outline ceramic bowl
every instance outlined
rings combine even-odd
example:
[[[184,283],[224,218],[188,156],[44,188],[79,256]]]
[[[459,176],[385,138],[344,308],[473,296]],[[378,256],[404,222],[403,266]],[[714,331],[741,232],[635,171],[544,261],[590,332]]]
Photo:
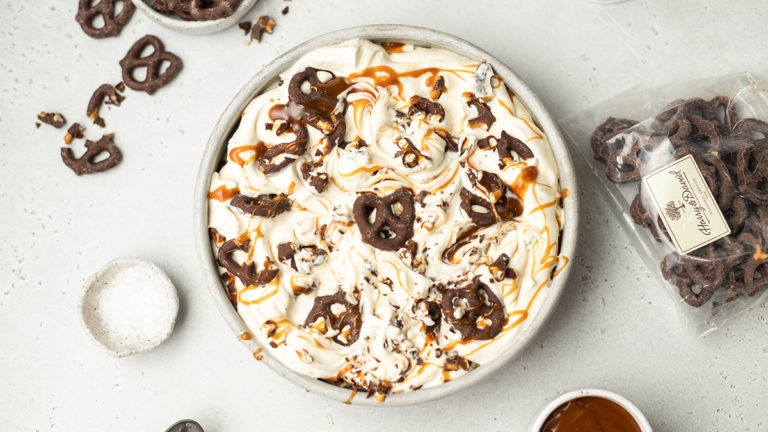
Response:
[[[541,412],[532,425],[529,432],[539,432],[551,413],[559,406],[569,401],[577,398],[590,396],[599,397],[615,402],[629,412],[639,426],[641,432],[652,432],[652,429],[648,421],[638,407],[625,398],[615,393],[606,390],[596,389],[582,389],[568,392],[551,401]]]
[[[120,258],[108,263],[85,282],[79,306],[81,322],[93,341],[113,357],[122,357],[151,350],[168,338],[173,331],[179,308],[179,300],[176,288],[165,272],[157,265],[147,260],[135,258]]]
[[[173,30],[191,34],[207,34],[217,32],[225,29],[235,24],[246,14],[247,14],[259,0],[242,0],[237,10],[230,16],[222,19],[201,21],[187,21],[175,16],[163,14],[153,9],[150,5],[153,0],[132,0],[133,4],[149,18],[155,22]]]
[[[380,42],[391,41],[450,50],[471,59],[487,59],[509,88],[526,105],[536,122],[548,137],[558,164],[562,188],[569,190],[568,196],[563,200],[565,220],[560,253],[568,257],[573,257],[577,239],[578,222],[577,185],[572,161],[565,142],[553,119],[533,92],[516,74],[495,57],[470,43],[450,35],[429,29],[399,25],[373,25],[344,29],[311,39],[288,51],[261,69],[239,92],[224,111],[210,136],[199,168],[194,198],[193,227],[203,280],[213,296],[217,307],[237,336],[249,330],[233,307],[222,285],[208,235],[208,194],[211,176],[226,150],[227,141],[237,124],[246,105],[266,88],[277,81],[277,76],[309,51],[353,38],[362,38]],[[434,387],[390,395],[382,402],[359,395],[351,400],[352,404],[393,406],[414,404],[445,397],[484,379],[516,357],[534,337],[552,312],[566,284],[572,265],[566,265],[553,280],[539,312],[526,321],[517,338],[507,351],[492,361],[477,368],[461,377]],[[254,338],[243,342],[251,352],[262,349],[264,363],[278,374],[308,390],[341,401],[348,401],[351,391],[292,371],[270,355]]]

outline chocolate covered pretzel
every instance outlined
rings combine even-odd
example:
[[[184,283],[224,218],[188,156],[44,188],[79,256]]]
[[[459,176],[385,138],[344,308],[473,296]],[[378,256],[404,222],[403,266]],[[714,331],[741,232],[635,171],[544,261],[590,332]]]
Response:
[[[381,198],[374,193],[368,192],[361,193],[354,202],[353,211],[354,219],[360,231],[363,241],[378,249],[387,250],[396,250],[405,244],[413,235],[413,224],[415,217],[414,199],[412,192],[402,189]]]
[[[122,159],[122,154],[120,150],[114,143],[112,134],[107,134],[97,141],[86,140],[85,146],[87,150],[82,156],[76,159],[71,148],[61,148],[61,157],[63,162],[78,176],[85,174],[91,174],[105,171],[114,167],[119,164]],[[105,153],[108,154],[106,158],[100,161],[95,160]]]
[[[115,87],[108,84],[103,84],[94,92],[89,101],[86,114],[94,123],[102,127],[105,126],[104,120],[98,114],[103,103],[120,106],[125,97],[118,92]]]
[[[464,340],[484,340],[491,339],[500,333],[506,320],[506,315],[504,311],[504,306],[499,299],[479,278],[475,278],[465,286],[458,288],[447,289],[443,292],[441,304],[442,314],[446,322],[459,332]]]
[[[272,218],[290,209],[291,203],[287,196],[283,194],[263,194],[253,197],[242,194],[238,194],[231,200],[230,205],[238,208],[247,214],[267,218]]]
[[[89,36],[97,39],[117,36],[133,15],[135,8],[131,0],[100,0],[92,6],[93,0],[79,0],[78,5],[78,11],[76,15],[76,20],[80,25],[83,31]],[[103,26],[99,28],[94,26],[94,20],[100,15],[103,21]],[[122,3],[122,10],[116,14],[116,4]]]
[[[166,85],[176,77],[183,67],[181,59],[175,55],[165,50],[163,43],[156,37],[152,35],[146,35],[133,44],[123,59],[119,62],[122,68],[123,82],[132,89],[138,91],[144,91],[152,95],[160,88]],[[133,73],[139,68],[146,68],[146,76],[144,80],[140,81],[134,78]],[[145,57],[141,56],[143,49],[152,46],[153,52]],[[165,71],[161,71],[162,66],[166,61],[169,65]]]
[[[481,100],[473,93],[469,93],[468,96],[467,105],[476,109],[477,113],[476,117],[469,119],[468,123],[470,127],[475,128],[480,127],[480,125],[485,125],[486,129],[490,130],[491,125],[496,121],[496,118],[487,104]]]
[[[313,306],[304,322],[304,326],[309,327],[316,323],[320,318],[324,319],[326,328],[338,331],[338,334],[331,339],[340,345],[347,346],[353,344],[358,340],[362,323],[359,305],[350,303],[347,299],[346,292],[340,291],[335,294],[315,297]],[[336,306],[342,312],[336,312],[333,306]]]

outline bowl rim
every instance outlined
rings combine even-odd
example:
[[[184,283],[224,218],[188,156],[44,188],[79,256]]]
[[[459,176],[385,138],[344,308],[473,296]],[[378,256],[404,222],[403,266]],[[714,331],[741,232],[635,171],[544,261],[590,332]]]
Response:
[[[252,99],[276,80],[279,75],[306,53],[317,48],[356,38],[378,41],[396,41],[446,49],[470,58],[486,59],[509,88],[527,107],[533,118],[548,138],[558,166],[561,189],[569,192],[563,200],[565,225],[561,233],[559,256],[574,257],[579,221],[577,180],[569,149],[554,120],[531,89],[499,59],[468,42],[449,34],[426,28],[395,24],[380,24],[353,27],[335,31],[313,38],[290,49],[263,67],[245,84],[228,105],[216,124],[207,143],[198,171],[194,194],[193,222],[194,236],[204,282],[208,287],[219,311],[237,336],[249,330],[232,305],[222,286],[208,235],[208,195],[211,176],[219,161],[226,142],[239,121],[243,110]],[[276,373],[304,389],[336,400],[358,405],[379,406],[403,406],[430,401],[445,397],[480,381],[489,376],[523,351],[541,329],[553,311],[567,282],[572,266],[566,264],[553,279],[548,289],[548,294],[535,317],[527,321],[524,329],[506,351],[491,361],[454,380],[425,389],[388,395],[383,402],[377,402],[374,398],[352,397],[353,391],[295,372],[284,365],[260,345],[255,338],[241,340],[253,353],[260,349],[265,364]]]
[[[551,413],[558,407],[564,403],[578,398],[590,396],[603,398],[612,401],[616,403],[629,412],[638,424],[641,432],[652,432],[652,427],[640,409],[630,401],[624,397],[616,393],[606,390],[594,388],[587,388],[570,391],[563,394],[553,400],[542,409],[530,428],[530,432],[540,432],[542,426]]]
[[[242,0],[240,4],[233,14],[227,17],[213,20],[195,21],[188,21],[161,13],[155,10],[144,0],[129,0],[134,4],[136,8],[142,11],[149,19],[170,29],[193,34],[209,34],[223,30],[232,26],[252,9],[259,0]]]

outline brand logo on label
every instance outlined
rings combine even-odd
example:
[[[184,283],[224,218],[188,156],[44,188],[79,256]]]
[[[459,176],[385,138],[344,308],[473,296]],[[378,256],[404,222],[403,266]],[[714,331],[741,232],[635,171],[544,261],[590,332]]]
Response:
[[[653,218],[656,214],[662,221],[676,249],[682,254],[686,254],[729,234],[730,228],[715,200],[692,155],[688,155],[643,177],[644,189],[652,202]]]
[[[674,221],[679,220],[681,216],[681,212],[684,212],[685,206],[682,202],[678,205],[673,201],[669,201],[665,207],[665,212],[668,218]]]
[[[674,177],[681,187],[681,197],[684,203],[687,203],[693,210],[695,218],[698,222],[697,227],[702,234],[708,236],[712,234],[711,225],[706,213],[706,209],[700,205],[699,206],[700,201],[696,194],[691,190],[691,186],[687,176],[682,170],[672,170],[668,172]],[[681,217],[679,213],[673,213],[677,218],[669,217],[673,220],[677,220]]]

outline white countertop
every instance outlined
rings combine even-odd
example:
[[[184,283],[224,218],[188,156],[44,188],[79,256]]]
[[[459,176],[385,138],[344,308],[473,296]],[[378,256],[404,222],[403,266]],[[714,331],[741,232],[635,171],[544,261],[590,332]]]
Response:
[[[767,76],[768,8],[762,0],[711,3],[631,0],[614,6],[596,6],[583,0],[501,1],[325,0],[321,2],[262,0],[248,16],[253,21],[265,12],[276,19],[275,33],[250,47],[237,27],[209,36],[186,36],[156,26],[138,11],[119,38],[89,39],[74,21],[76,2],[56,0],[22,1],[0,0],[0,353],[0,429],[11,431],[162,431],[179,418],[195,418],[210,432],[257,430],[403,430],[417,425],[439,430],[523,431],[545,403],[568,389],[602,387],[626,396],[644,411],[656,431],[768,431],[768,306],[756,306],[716,333],[699,340],[682,328],[670,299],[639,260],[595,189],[582,185],[583,222],[579,254],[573,261],[572,280],[553,316],[528,351],[489,380],[446,399],[413,407],[385,409],[349,406],[309,393],[278,377],[241,346],[214,307],[206,287],[202,285],[191,234],[192,185],[203,147],[217,118],[235,92],[262,65],[300,41],[340,28],[371,23],[402,23],[435,28],[469,40],[504,60],[537,92],[557,119],[639,83],[654,84],[746,70]],[[142,256],[161,265],[175,282],[181,294],[181,311],[175,334],[155,351],[121,359],[111,358],[90,341],[78,322],[76,306],[85,279],[114,257]],[[119,61],[132,43],[147,32],[158,35],[184,62],[184,69],[173,83],[152,96],[128,90],[124,105],[102,112],[124,155],[123,163],[108,173],[77,178],[59,159],[64,131],[45,125],[35,130],[35,115],[42,110],[60,111],[70,120],[88,124],[87,137],[98,138],[102,132],[84,117],[89,97],[99,84],[120,82]],[[287,17],[279,13],[285,5],[291,6]]]

